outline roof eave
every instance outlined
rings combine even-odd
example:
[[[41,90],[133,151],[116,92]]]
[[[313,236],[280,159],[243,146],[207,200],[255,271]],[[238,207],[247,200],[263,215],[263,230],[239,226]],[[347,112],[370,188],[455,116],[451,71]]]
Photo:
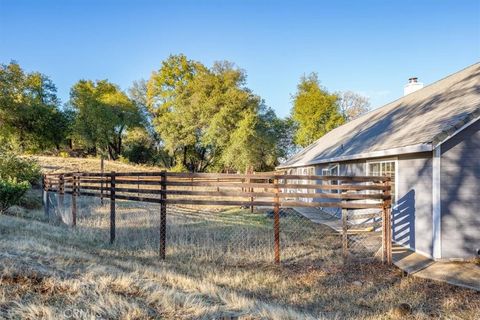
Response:
[[[463,119],[455,124],[455,125],[435,136],[432,143],[434,147],[436,147],[442,144],[474,123],[480,120],[480,106],[476,111],[469,114]]]
[[[348,161],[353,160],[384,157],[399,155],[404,154],[423,152],[429,152],[433,150],[433,147],[431,143],[422,143],[419,144],[395,148],[352,155],[335,157],[330,158],[318,159],[305,162],[300,162],[289,165],[281,165],[276,167],[276,169],[282,169],[307,166],[327,163]]]

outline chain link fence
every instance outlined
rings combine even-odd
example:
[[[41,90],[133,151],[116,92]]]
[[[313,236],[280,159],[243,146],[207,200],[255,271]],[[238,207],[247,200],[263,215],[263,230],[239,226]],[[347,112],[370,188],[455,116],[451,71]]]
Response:
[[[46,192],[46,215],[53,221],[76,227],[76,231],[87,235],[90,240],[130,254],[158,255],[162,258],[190,261],[240,265],[250,263],[271,263],[280,261],[285,264],[297,264],[340,263],[346,258],[369,259],[382,256],[382,209],[378,209],[378,203],[355,200],[349,204],[346,200],[333,202],[299,202],[295,200],[280,200],[278,185],[265,178],[257,185],[243,179],[239,182],[222,181],[218,178],[207,180],[202,176],[200,181],[184,176],[168,182],[171,187],[166,193],[165,173],[162,179],[121,178],[108,180],[95,178],[95,174],[80,179],[75,176],[62,176],[51,180],[52,187],[44,189],[57,191]],[[320,194],[301,192],[302,196],[330,198],[334,200],[343,198],[364,199],[365,194],[350,195],[332,193]],[[243,187],[239,193],[249,196],[251,200],[244,202],[231,188]],[[320,206],[330,205],[332,209],[344,209],[323,211]],[[162,212],[166,208],[166,223],[162,223]],[[225,205],[225,203],[246,203],[246,205]],[[278,229],[275,223],[276,212],[279,218]],[[340,188],[358,188],[357,184]],[[80,191],[79,180],[86,191]],[[276,193],[269,193],[268,189],[273,187]],[[347,209],[362,206],[368,209]],[[205,195],[211,195],[210,199],[204,199]],[[121,194],[115,196],[115,189]],[[293,204],[304,206],[296,208]],[[158,185],[165,189],[158,190]],[[104,186],[98,187],[100,181]],[[230,200],[224,200],[227,195]]]
[[[274,259],[274,214],[271,208],[256,208],[252,211],[248,208],[233,207],[225,208],[208,208],[167,205],[166,252],[167,259],[234,265],[250,264],[271,264]],[[343,259],[342,250],[342,235],[337,228],[312,221],[293,208],[280,208],[280,251],[282,264],[311,265],[322,263],[341,263]],[[158,255],[160,242],[160,204],[116,200],[116,235],[113,248],[128,254]],[[110,239],[110,200],[80,195],[77,199],[77,216],[76,231],[85,235],[92,241],[108,247]],[[381,236],[373,232],[348,234],[348,249],[351,256],[361,258],[372,258],[381,248]],[[67,194],[62,196],[57,193],[48,192],[50,221],[68,225],[72,225],[72,196]],[[331,215],[332,225],[341,226],[341,220]]]

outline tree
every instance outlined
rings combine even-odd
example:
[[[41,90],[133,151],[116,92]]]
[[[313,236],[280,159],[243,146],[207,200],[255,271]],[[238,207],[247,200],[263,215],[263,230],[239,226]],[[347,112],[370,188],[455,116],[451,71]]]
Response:
[[[285,157],[288,151],[280,143],[286,134],[286,129],[285,122],[277,117],[272,109],[262,105],[257,112],[247,112],[232,134],[228,145],[221,156],[225,167],[243,172],[260,171],[266,171],[273,170],[279,162],[279,158]]]
[[[90,80],[81,80],[72,87],[70,95],[70,104],[76,114],[74,129],[75,136],[81,140],[87,147],[92,148],[95,152],[100,151],[105,154],[108,153],[109,157],[115,160],[121,154],[123,137],[127,129],[142,125],[142,120],[141,115],[136,104],[116,85],[104,80],[94,82]]]
[[[210,69],[198,62],[188,59],[183,55],[170,56],[163,64],[160,70],[152,74],[147,86],[147,96],[148,108],[152,116],[154,128],[161,138],[164,148],[174,159],[177,167],[181,166],[185,169],[191,171],[220,170],[224,167],[222,153],[230,145],[232,134],[247,114],[258,112],[261,99],[245,87],[245,73],[228,62],[218,62]]]
[[[0,64],[0,139],[3,144],[8,144],[12,147],[18,146],[22,150],[44,150],[53,147],[58,149],[65,140],[70,119],[66,113],[62,112],[59,108],[60,103],[56,95],[56,87],[48,77],[38,72],[25,73],[17,62],[12,62],[8,65]]]
[[[143,127],[137,127],[127,131],[124,140],[124,148],[121,154],[130,162],[141,164],[150,164],[154,165],[156,162],[156,157],[155,142],[152,138],[148,131]]]
[[[346,91],[337,93],[338,98],[339,96],[338,102],[339,108],[341,113],[345,119],[346,122],[353,120],[366,113],[370,110],[370,100],[366,97],[351,91]]]
[[[297,91],[293,98],[292,119],[296,122],[297,128],[294,138],[295,143],[303,147],[307,146],[324,135],[331,130],[344,123],[344,119],[338,109],[337,102],[337,96],[328,92],[325,88],[321,87],[316,73],[312,73],[308,76],[303,76],[298,84]]]
[[[196,154],[194,148],[198,142],[197,136],[199,124],[195,119],[196,107],[191,105],[191,98],[192,92],[188,88],[191,84],[195,75],[204,69],[203,65],[197,62],[188,59],[182,55],[172,56],[162,62],[162,66],[157,72],[153,72],[147,84],[147,106],[152,118],[152,123],[156,131],[161,138],[165,149],[169,154],[173,158],[186,168],[190,166],[193,172],[194,161],[189,161],[190,158]]]
[[[300,151],[298,145],[296,145],[294,141],[296,132],[299,129],[297,124],[290,115],[284,119],[278,118],[276,123],[278,128],[276,129],[279,134],[277,143],[277,147],[280,151],[281,149],[279,162],[285,161],[289,158],[295,154]]]

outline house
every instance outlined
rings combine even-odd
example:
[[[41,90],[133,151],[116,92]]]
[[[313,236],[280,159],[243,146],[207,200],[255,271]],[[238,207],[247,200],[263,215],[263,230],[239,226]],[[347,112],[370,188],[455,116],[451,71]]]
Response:
[[[277,169],[285,169],[291,174],[342,175],[386,175],[392,177],[392,192],[394,203],[392,210],[392,232],[394,241],[434,259],[467,259],[479,256],[480,244],[480,62],[425,87],[413,77],[405,87],[405,95],[399,99],[364,115],[333,130],[280,165]]]

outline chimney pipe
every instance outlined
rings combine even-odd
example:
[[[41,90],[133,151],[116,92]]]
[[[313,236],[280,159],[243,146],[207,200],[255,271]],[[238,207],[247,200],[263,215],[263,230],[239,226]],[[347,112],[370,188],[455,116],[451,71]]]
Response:
[[[417,77],[412,77],[408,79],[408,83],[404,86],[404,96],[405,96],[416,91],[421,89],[424,87],[423,83],[419,82]]]

